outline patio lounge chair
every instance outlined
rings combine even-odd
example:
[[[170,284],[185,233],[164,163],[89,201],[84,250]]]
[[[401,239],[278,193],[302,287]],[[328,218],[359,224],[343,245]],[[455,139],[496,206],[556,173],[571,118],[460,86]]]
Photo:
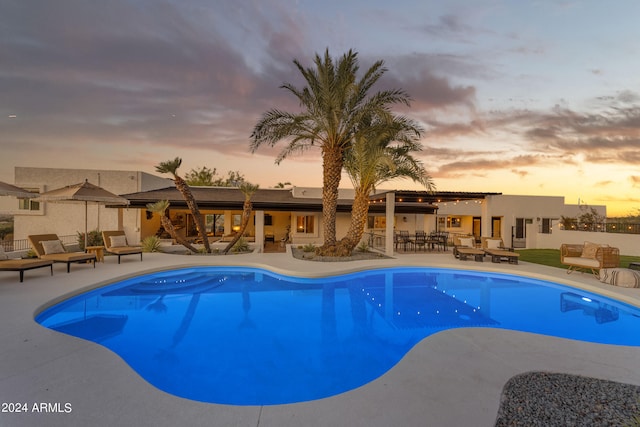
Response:
[[[49,260],[31,259],[9,258],[0,245],[0,271],[19,271],[20,282],[23,282],[24,278],[24,271],[49,266],[51,270],[51,275],[53,275],[53,262]]]
[[[41,260],[46,260],[59,263],[66,263],[67,267],[67,273],[70,273],[70,263],[77,263],[91,261],[95,269],[96,257],[96,253],[74,252],[67,252],[58,236],[55,234],[44,234],[42,235],[30,235],[28,238],[34,251]]]
[[[600,269],[607,268],[614,268],[619,267],[620,259],[619,249],[614,247],[588,242],[582,244],[562,244],[560,250],[561,254],[561,263],[568,266],[567,275],[576,270],[590,270],[597,279],[599,277]]]
[[[453,254],[455,258],[459,258],[459,248],[468,248],[475,249],[475,238],[472,236],[453,236]],[[472,254],[475,255],[475,253]]]
[[[127,243],[125,232],[121,230],[117,230],[115,231],[103,231],[102,233],[104,245],[107,252],[118,256],[118,264],[120,264],[121,256],[128,255],[140,254],[140,259],[142,262],[143,250],[141,246],[132,246]]]
[[[492,262],[496,263],[500,263],[502,259],[506,259],[509,264],[518,264],[518,261],[520,254],[515,252],[510,248],[505,247],[501,238],[481,237],[482,244],[482,248],[485,253],[491,257]]]

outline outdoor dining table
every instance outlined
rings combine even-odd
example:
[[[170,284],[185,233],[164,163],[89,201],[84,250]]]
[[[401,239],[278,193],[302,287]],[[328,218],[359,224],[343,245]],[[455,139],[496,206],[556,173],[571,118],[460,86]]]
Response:
[[[406,252],[407,248],[417,251],[419,246],[422,246],[430,251],[434,251],[438,247],[442,246],[443,250],[447,251],[447,235],[441,234],[422,234],[418,232],[410,235],[408,232],[400,232],[397,236],[396,245],[401,245]]]

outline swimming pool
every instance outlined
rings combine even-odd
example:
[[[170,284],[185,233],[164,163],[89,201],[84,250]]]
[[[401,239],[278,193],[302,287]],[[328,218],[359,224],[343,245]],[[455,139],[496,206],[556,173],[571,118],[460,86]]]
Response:
[[[379,377],[394,366],[417,343],[430,335],[447,329],[465,327],[503,328],[599,343],[640,346],[640,309],[588,292],[544,281],[503,274],[428,268],[399,268],[377,269],[319,279],[290,277],[255,268],[235,267],[197,267],[154,273],[132,278],[79,295],[45,310],[36,316],[36,321],[47,328],[96,342],[115,352],[143,378],[157,388],[181,397],[206,402],[239,405],[267,405],[299,402],[335,395],[361,386]]]

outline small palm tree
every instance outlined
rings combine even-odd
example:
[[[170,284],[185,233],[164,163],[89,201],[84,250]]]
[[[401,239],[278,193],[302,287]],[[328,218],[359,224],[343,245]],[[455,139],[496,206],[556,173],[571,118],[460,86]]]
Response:
[[[204,219],[200,212],[195,199],[188,185],[183,178],[177,174],[177,169],[181,166],[182,158],[177,157],[173,160],[162,162],[156,167],[156,171],[160,173],[169,173],[173,175],[176,187],[181,193],[195,220],[197,230],[202,241],[206,252],[210,253],[211,251],[206,230]]]
[[[280,86],[293,94],[299,101],[303,112],[293,113],[274,109],[267,111],[255,126],[251,136],[251,149],[253,153],[262,145],[272,146],[284,139],[289,139],[288,144],[280,153],[276,159],[276,164],[292,154],[303,152],[312,147],[320,147],[323,166],[323,182],[322,205],[324,236],[324,246],[317,251],[321,254],[333,254],[333,248],[336,243],[336,215],[338,196],[338,189],[342,173],[344,152],[350,145],[363,117],[388,114],[390,104],[400,103],[408,105],[409,97],[404,91],[398,90],[379,91],[370,96],[369,91],[386,70],[382,61],[378,61],[369,68],[359,80],[357,76],[359,68],[357,53],[351,50],[336,61],[331,58],[327,49],[323,57],[316,54],[313,67],[305,68],[295,59],[294,63],[306,81],[306,87],[299,89],[288,83]]]
[[[249,222],[252,210],[251,198],[260,186],[245,182],[244,182],[237,188],[244,194],[245,198],[243,205],[243,210],[241,224],[239,230],[222,252],[226,255],[242,236]]]
[[[199,251],[194,247],[185,239],[178,235],[170,219],[166,213],[169,206],[169,201],[165,200],[163,200],[156,202],[147,204],[147,209],[152,212],[159,214],[162,226],[177,243],[181,244],[194,253]]]
[[[352,208],[351,223],[346,236],[340,243],[346,253],[351,253],[362,237],[368,214],[369,202],[369,196],[379,184],[397,178],[405,177],[422,184],[430,191],[435,190],[435,185],[421,163],[412,156],[413,152],[420,151],[422,147],[418,140],[420,133],[420,128],[410,120],[400,116],[396,116],[382,120],[369,118],[363,121],[362,126],[354,139],[354,142],[345,154],[345,169],[353,184],[355,191],[355,196]]]

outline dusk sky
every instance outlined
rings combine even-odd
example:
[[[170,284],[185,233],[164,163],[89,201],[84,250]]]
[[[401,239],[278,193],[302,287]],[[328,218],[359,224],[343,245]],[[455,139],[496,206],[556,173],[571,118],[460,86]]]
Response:
[[[299,186],[322,186],[320,151],[313,151],[273,164],[280,147],[249,153],[250,131],[264,112],[275,107],[297,112],[298,104],[288,92],[278,87],[287,82],[300,87],[304,84],[292,60],[311,66],[313,56],[327,49],[334,58],[352,49],[358,52],[362,71],[377,60],[383,60],[388,71],[375,89],[403,88],[413,99],[411,108],[399,110],[424,126],[423,150],[419,155],[439,190],[500,192],[509,194],[565,196],[568,203],[607,205],[609,216],[637,213],[640,203],[640,2],[636,0],[601,1],[451,0],[369,1],[255,0],[96,1],[78,0],[0,0],[0,181],[14,182],[14,166],[138,170],[156,174],[153,167],[161,162],[182,156],[181,174],[206,165],[224,175],[230,170],[238,170],[250,181],[265,189],[285,180]],[[394,181],[383,188],[420,189],[410,181]],[[345,175],[341,186],[351,185]]]

